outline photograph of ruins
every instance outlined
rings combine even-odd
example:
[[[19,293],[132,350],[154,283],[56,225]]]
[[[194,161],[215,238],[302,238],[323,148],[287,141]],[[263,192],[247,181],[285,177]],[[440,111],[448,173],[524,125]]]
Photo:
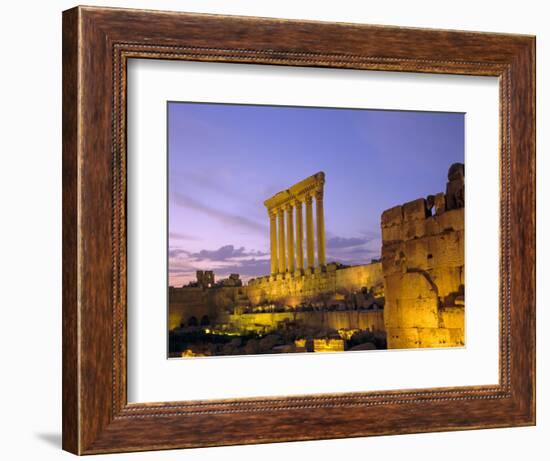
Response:
[[[366,351],[384,349],[465,347],[464,218],[464,114],[458,113],[177,102],[168,102],[168,358],[184,358],[289,353]]]

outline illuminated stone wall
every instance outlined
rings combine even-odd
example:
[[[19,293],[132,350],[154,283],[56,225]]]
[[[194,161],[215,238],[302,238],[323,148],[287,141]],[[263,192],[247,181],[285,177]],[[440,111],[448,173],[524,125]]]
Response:
[[[240,287],[218,287],[214,288],[192,287],[186,287],[178,288],[170,287],[169,292],[169,329],[171,330],[180,326],[189,326],[190,322],[194,318],[200,324],[206,315],[209,324],[214,324],[223,320],[223,315],[240,302],[247,302],[246,296],[242,297],[244,288]]]
[[[301,323],[313,327],[321,328],[329,330],[367,330],[375,332],[380,332],[384,331],[384,317],[383,310],[379,309],[373,310],[347,311],[282,312],[266,313],[257,313],[234,315],[229,315],[226,320],[233,330],[241,330],[245,332],[253,332],[261,334],[266,334],[289,322]]]
[[[384,211],[381,218],[382,244],[382,261],[350,267],[343,267],[333,263],[306,269],[273,274],[250,280],[247,286],[195,286],[170,289],[170,329],[189,324],[190,319],[199,322],[206,316],[211,325],[224,325],[237,330],[267,332],[283,322],[298,321],[313,326],[336,330],[358,330],[386,331],[389,348],[447,347],[464,345],[464,164],[453,164],[449,170],[446,192],[412,201]],[[278,247],[272,239],[272,259],[276,256]],[[272,267],[275,273],[278,266],[273,263]],[[375,310],[365,310],[374,305]]]
[[[381,263],[371,263],[371,264],[339,268],[336,264],[328,264],[325,271],[317,270],[312,274],[302,275],[289,274],[263,277],[251,280],[247,287],[247,295],[252,306],[273,303],[293,307],[303,304],[312,304],[320,306],[329,306],[333,304],[343,303],[365,287],[377,298],[383,297],[383,280]]]
[[[206,315],[211,323],[224,323],[227,313],[242,312],[260,305],[273,304],[288,307],[295,307],[301,305],[312,305],[321,307],[337,305],[348,305],[353,308],[368,307],[374,300],[383,298],[383,287],[382,268],[380,262],[371,264],[341,268],[334,264],[328,264],[325,271],[318,270],[313,274],[302,275],[268,276],[251,280],[247,286],[239,287],[215,287],[211,288],[195,287],[170,288],[169,297],[169,328],[173,329],[182,325],[187,326],[193,317],[199,321]],[[341,312],[328,312],[336,319]],[[366,297],[361,291],[364,287],[370,291]],[[269,315],[288,315],[283,312]]]
[[[382,266],[384,282],[385,302],[384,318],[387,336],[388,348],[451,347],[464,345],[464,213],[463,202],[455,200],[452,205],[444,193],[425,199],[420,199],[386,210],[381,217],[382,237]],[[457,197],[463,197],[463,191],[454,189]],[[449,173],[453,172],[454,164]]]

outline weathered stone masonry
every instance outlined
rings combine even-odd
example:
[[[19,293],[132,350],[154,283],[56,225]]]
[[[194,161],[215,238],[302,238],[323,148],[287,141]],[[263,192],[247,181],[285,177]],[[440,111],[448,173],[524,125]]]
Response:
[[[382,243],[381,262],[347,267],[325,262],[322,192],[325,178],[322,172],[309,177],[265,202],[270,219],[271,274],[251,280],[246,286],[241,286],[237,275],[233,274],[229,284],[214,284],[213,272],[207,271],[198,274],[198,283],[194,286],[170,289],[170,329],[189,324],[189,320],[219,324],[234,324],[247,329],[266,329],[286,320],[299,320],[308,324],[347,329],[366,329],[386,332],[388,348],[450,347],[464,345],[464,164],[453,164],[449,170],[446,192],[412,201],[384,211],[381,218]],[[256,312],[253,307],[271,304],[293,309],[299,306],[315,306],[315,312],[293,311],[269,313]],[[313,214],[311,202],[314,197],[322,202],[317,207],[317,254],[315,265]],[[306,254],[304,256],[302,206],[305,202]],[[340,306],[340,311],[325,311],[326,306]],[[374,310],[356,310],[374,307]]]
[[[382,266],[385,290],[385,301],[384,320],[389,348],[444,347],[464,345],[464,179],[462,164],[454,164],[449,171],[447,193],[420,199],[386,210],[382,215]]]

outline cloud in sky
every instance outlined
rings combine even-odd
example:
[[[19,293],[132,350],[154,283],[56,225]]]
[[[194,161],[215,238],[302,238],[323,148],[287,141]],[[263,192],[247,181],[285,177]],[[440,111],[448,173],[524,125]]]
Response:
[[[243,277],[269,274],[269,222],[262,200],[321,169],[326,174],[324,210],[327,233],[327,260],[351,265],[369,263],[371,259],[381,257],[380,217],[384,210],[399,204],[445,190],[448,168],[453,162],[464,162],[464,114],[428,112],[314,108],[188,103],[169,103],[168,112],[170,263],[170,276],[176,286],[194,279],[196,269],[213,269],[218,279],[231,272],[238,272]]]
[[[169,238],[172,240],[199,240],[199,238],[190,234],[188,234],[180,232],[175,232],[171,231],[170,233],[169,231]]]
[[[350,251],[349,249],[327,250],[327,260],[330,262],[337,262],[348,265],[358,265],[370,263],[372,259],[378,259],[380,256],[380,249],[361,247],[355,247]]]
[[[327,240],[326,244],[327,258],[328,262],[336,262],[349,265],[365,264],[369,263],[372,259],[376,259],[380,257],[380,252],[381,242],[379,237],[370,232],[364,232],[362,237],[344,237],[331,235]]]
[[[373,239],[354,237],[350,238],[342,237],[334,236],[336,237],[331,237],[327,239],[326,244],[326,249],[336,249],[356,247],[367,243]]]
[[[239,273],[245,282],[250,278],[268,274],[270,269],[269,255],[264,252],[256,250],[248,250],[244,247],[237,248],[233,245],[229,244],[214,250],[203,249],[197,252],[192,252],[179,248],[171,248],[169,251],[169,271],[170,285],[175,286],[179,286],[195,279],[195,270],[214,270],[217,279],[226,277],[231,273]]]
[[[259,251],[247,251],[244,247],[236,248],[232,245],[225,245],[216,250],[201,250],[200,252],[191,254],[192,257],[198,260],[224,261],[235,258],[250,257],[257,257],[266,256],[269,254]]]
[[[245,282],[254,277],[270,274],[270,254],[265,252],[227,244],[213,250],[205,249],[193,252],[180,248],[170,248],[169,253],[169,263],[170,285],[179,286],[195,280],[195,270],[214,270],[217,279],[226,277],[231,273],[238,273]],[[380,257],[380,239],[369,237],[351,237],[331,236],[327,241],[327,261],[332,262],[337,262],[349,265],[366,264],[372,259]]]
[[[169,259],[176,258],[183,256],[189,256],[190,254],[190,252],[186,250],[179,248],[170,248],[168,253]]]
[[[246,281],[247,280],[254,277],[268,275],[270,272],[270,263],[269,259],[263,259],[252,258],[248,259],[242,260],[232,265],[228,265],[223,267],[222,271],[216,271],[217,273],[221,273],[223,277],[231,273],[239,273],[242,279]]]
[[[263,234],[267,231],[267,226],[263,224],[243,216],[236,215],[222,210],[217,209],[201,202],[190,196],[182,194],[178,192],[174,192],[172,202],[179,206],[188,208],[202,213],[214,218],[223,224],[228,224],[243,227],[247,229],[259,232]]]

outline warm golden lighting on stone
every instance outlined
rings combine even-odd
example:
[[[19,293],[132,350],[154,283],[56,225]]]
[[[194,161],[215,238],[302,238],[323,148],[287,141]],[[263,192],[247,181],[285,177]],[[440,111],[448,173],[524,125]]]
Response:
[[[464,345],[464,189],[463,165],[455,163],[449,170],[447,192],[415,200],[386,210],[381,216],[382,260],[350,267],[326,262],[323,202],[324,173],[317,173],[264,201],[268,212],[271,261],[270,274],[253,279],[244,286],[236,273],[224,281],[215,283],[213,271],[198,271],[196,285],[170,289],[169,327],[171,331],[186,329],[194,335],[209,334],[220,338],[223,353],[331,352],[349,350],[368,350],[379,347],[394,349],[430,347],[455,347]],[[212,354],[203,343],[197,350],[185,349],[180,356],[187,357]],[[313,219],[313,200],[316,205],[316,230]],[[315,233],[317,243],[315,264]],[[303,213],[305,208],[305,230]]]
[[[303,225],[302,204],[306,204],[306,232],[308,267],[311,271],[314,267],[314,241],[312,203],[314,197],[316,203],[317,243],[317,255],[318,265],[323,268],[326,263],[325,250],[325,238],[323,200],[323,193],[325,176],[322,171],[295,184],[289,188],[276,194],[264,202],[270,219],[271,274],[283,273],[287,272],[293,274],[297,268],[297,274],[301,274],[303,269]],[[272,216],[279,215],[279,220],[277,224]],[[286,220],[286,233],[285,230],[285,218]],[[278,227],[278,233],[274,228]]]

